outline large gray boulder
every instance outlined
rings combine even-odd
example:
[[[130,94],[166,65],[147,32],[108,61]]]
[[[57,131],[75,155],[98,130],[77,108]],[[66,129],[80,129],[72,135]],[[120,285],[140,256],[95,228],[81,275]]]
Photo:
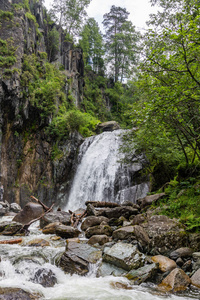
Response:
[[[79,230],[70,226],[67,226],[62,224],[60,225],[56,225],[55,227],[55,231],[56,235],[61,236],[59,237],[65,238],[65,239],[78,237],[78,236],[80,232]]]
[[[63,254],[60,260],[59,265],[66,273],[74,274],[75,273],[80,275],[84,275],[88,273],[89,271],[89,264],[92,263],[96,263],[101,257],[101,251],[87,244],[73,242],[69,242],[66,248],[66,250]]]
[[[144,266],[140,268],[135,270],[136,269],[131,270],[126,276],[128,279],[134,281],[134,283],[140,284],[141,283],[151,279],[154,278],[155,274],[157,273],[158,265],[154,263],[150,264],[147,264]]]
[[[146,259],[145,255],[140,252],[135,245],[130,244],[121,242],[117,242],[119,243],[114,244],[111,248],[105,247],[103,257],[103,261],[107,263],[112,264],[119,268],[121,268],[128,271],[142,267],[145,263]]]
[[[120,206],[122,207],[109,208],[105,208],[105,209],[100,211],[99,214],[99,215],[104,216],[110,219],[113,218],[118,218],[122,216],[126,218],[126,219],[130,219],[128,218],[133,215],[137,215],[138,213],[138,209],[133,207],[134,206]]]
[[[18,222],[24,224],[26,224],[30,222],[30,221],[39,217],[44,213],[43,207],[40,204],[32,202],[30,202],[25,205],[25,206],[13,219],[13,221]]]
[[[120,129],[120,128],[119,124],[115,121],[109,121],[107,122],[103,122],[105,123],[98,124],[97,129],[96,128],[97,133],[99,133],[107,131],[113,131],[119,129]]]
[[[111,227],[108,225],[99,225],[91,227],[90,227],[86,230],[85,234],[86,238],[89,238],[94,235],[105,235],[110,236],[112,235],[112,231],[113,231]]]

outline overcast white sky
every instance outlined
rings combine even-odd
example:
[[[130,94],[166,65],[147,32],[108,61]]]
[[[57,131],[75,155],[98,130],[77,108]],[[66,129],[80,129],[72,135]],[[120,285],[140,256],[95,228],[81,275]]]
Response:
[[[129,18],[136,27],[136,30],[141,30],[146,27],[145,22],[150,19],[149,18],[149,14],[157,11],[157,8],[153,7],[152,8],[149,0],[92,0],[87,10],[89,18],[90,17],[92,17],[96,19],[99,24],[99,25],[102,30],[102,26],[101,24],[103,20],[103,16],[104,14],[109,12],[112,5],[118,6],[126,8],[128,12],[130,12]],[[50,8],[52,1],[53,0],[45,0],[45,7]]]

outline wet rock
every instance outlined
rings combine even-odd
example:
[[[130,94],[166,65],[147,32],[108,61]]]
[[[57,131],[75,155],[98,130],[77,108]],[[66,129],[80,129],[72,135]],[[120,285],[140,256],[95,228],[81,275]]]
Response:
[[[96,263],[101,257],[101,251],[99,251],[95,248],[87,244],[76,243],[74,242],[69,242],[66,248],[66,250],[62,256],[60,260],[59,265],[66,273],[74,274],[75,273],[80,275],[84,275],[89,272],[89,264],[92,263]]]
[[[143,198],[137,200],[137,204],[142,208],[146,207],[146,206],[150,205],[154,202],[155,202],[165,196],[165,193],[160,193],[158,194],[147,196]]]
[[[43,269],[38,269],[34,275],[34,278],[31,280],[34,282],[40,284],[45,287],[52,287],[57,283],[57,279],[55,273],[53,273],[53,271],[49,269],[41,268]]]
[[[112,264],[119,268],[129,271],[132,269],[136,269],[143,266],[145,262],[146,258],[145,257],[142,253],[138,251],[137,247],[131,244],[124,243],[122,242],[118,242],[110,248],[105,247],[103,257],[103,261],[107,263]]]
[[[88,240],[88,244],[93,245],[97,244],[98,243],[99,245],[103,245],[111,240],[110,239],[107,235],[95,235],[93,236]]]
[[[123,222],[127,220],[123,217],[119,217],[121,218],[113,218],[109,219],[108,225],[110,226],[114,226],[117,227],[123,225]]]
[[[167,272],[172,270],[176,268],[177,268],[177,266],[175,262],[176,261],[174,261],[167,257],[162,255],[158,255],[151,257],[151,259],[154,263],[158,263],[159,265],[159,269],[163,272]]]
[[[183,265],[182,268],[184,271],[185,272],[191,272],[192,270],[192,261],[191,260],[187,260]]]
[[[127,219],[129,219],[129,217],[133,215],[137,215],[138,213],[138,209],[131,206],[123,206],[119,207],[111,208],[107,208],[105,209],[100,211],[98,215],[104,216],[110,219],[113,218],[118,218],[122,216],[123,216]]]
[[[11,288],[5,287],[7,288],[0,288],[0,300],[37,300],[41,298],[43,296],[38,294],[32,294],[23,290],[19,288]]]
[[[20,231],[22,229],[23,225],[20,223],[14,222],[10,222],[12,223],[7,223],[7,224],[4,228],[2,232],[1,230],[2,229],[4,225],[3,224],[0,230],[1,232],[1,235],[6,235],[10,236],[14,235]]]
[[[180,248],[170,253],[170,258],[174,260],[178,259],[179,258],[186,258],[191,257],[194,251],[190,248],[186,247],[181,247],[183,248]]]
[[[98,216],[100,217],[94,216],[90,216],[86,217],[81,226],[81,229],[84,231],[88,228],[93,226],[100,225],[103,221],[107,223],[109,220],[109,219],[103,216]]]
[[[55,212],[50,212],[43,217],[40,221],[40,227],[42,228],[46,226],[51,223],[59,222],[65,225],[70,225],[71,223],[71,215],[67,212],[61,211],[57,211]]]
[[[170,273],[161,283],[158,287],[159,287],[159,289],[166,292],[171,291],[175,292],[182,291],[186,290],[189,285],[191,281],[189,277],[182,269],[176,268],[174,270],[170,272]]]
[[[30,222],[30,221],[39,217],[44,213],[43,207],[39,204],[31,202],[30,202],[25,205],[25,206],[13,219],[13,221],[18,222],[24,224],[26,224]]]
[[[45,234],[55,234],[56,232],[56,227],[60,225],[62,225],[62,223],[58,222],[54,222],[56,223],[51,223],[47,225],[42,229],[42,233]]]
[[[200,268],[192,275],[191,280],[192,285],[196,286],[196,287],[200,288]]]
[[[120,282],[111,282],[110,284],[112,288],[119,290],[119,289],[132,290],[133,288],[133,287],[127,284]]]
[[[98,268],[97,273],[97,277],[103,277],[112,275],[115,276],[119,276],[124,275],[128,272],[127,271],[121,268],[116,267],[115,265],[104,262],[101,262]]]
[[[5,202],[1,201],[0,204],[0,216],[3,216],[8,213],[10,208],[10,204],[6,201]]]
[[[85,234],[86,238],[89,238],[94,235],[105,235],[110,236],[112,235],[112,231],[113,231],[111,227],[107,225],[99,225],[91,227],[90,227],[86,230]]]
[[[55,229],[55,231],[56,235],[61,236],[59,237],[65,238],[65,239],[78,237],[78,236],[80,232],[79,230],[70,226],[63,225],[61,224],[62,225],[57,225]]]
[[[129,280],[133,280],[135,284],[136,283],[139,284],[148,280],[149,280],[154,277],[157,271],[158,267],[158,265],[154,263],[150,264],[148,264],[136,270],[131,270],[126,276]]]
[[[34,239],[28,242],[28,246],[41,247],[50,246],[49,242],[43,239]]]
[[[14,212],[15,213],[19,213],[22,209],[20,205],[16,203],[11,203],[10,206],[10,211]]]

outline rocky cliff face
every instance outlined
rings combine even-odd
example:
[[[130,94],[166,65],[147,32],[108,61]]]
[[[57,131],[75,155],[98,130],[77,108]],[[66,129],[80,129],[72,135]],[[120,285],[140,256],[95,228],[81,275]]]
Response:
[[[55,148],[55,141],[47,136],[44,129],[44,123],[41,122],[40,110],[31,103],[30,98],[23,92],[27,90],[22,85],[22,67],[24,59],[24,55],[34,55],[41,58],[42,53],[46,52],[46,35],[47,28],[44,22],[42,4],[37,0],[29,0],[30,9],[28,12],[25,6],[26,1],[18,0],[2,0],[0,4],[0,52],[2,52],[4,59],[0,61],[0,154],[1,158],[0,165],[0,169],[1,175],[0,182],[4,187],[4,193],[3,198],[9,202],[16,202],[23,206],[28,202],[31,194],[33,194],[48,204],[55,202],[58,204],[62,201],[62,196],[68,192],[69,184],[72,175],[73,163],[77,149],[83,139],[76,133],[69,135],[68,139],[56,144],[62,154],[62,159],[52,159],[52,153]],[[82,98],[83,77],[83,66],[82,53],[80,49],[73,49],[73,44],[64,42],[60,36],[60,42],[58,55],[55,63],[64,65],[64,72],[66,76],[66,95],[70,90],[78,107]],[[28,80],[25,73],[24,77]],[[49,118],[48,122],[52,122]]]

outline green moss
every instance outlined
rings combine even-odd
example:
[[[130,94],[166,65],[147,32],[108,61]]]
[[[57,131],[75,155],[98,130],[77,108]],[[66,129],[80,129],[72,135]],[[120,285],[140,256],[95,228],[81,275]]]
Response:
[[[13,17],[13,13],[9,11],[6,11],[0,10],[0,22],[7,20],[11,20]]]
[[[0,39],[0,51],[1,55],[0,56],[0,68],[2,69],[2,73],[5,73],[5,71],[8,75],[8,68],[9,68],[14,65],[16,61],[15,50],[15,49],[12,44],[14,44],[13,43],[12,39],[8,39],[7,41],[2,39]],[[7,70],[4,70],[5,69]]]

